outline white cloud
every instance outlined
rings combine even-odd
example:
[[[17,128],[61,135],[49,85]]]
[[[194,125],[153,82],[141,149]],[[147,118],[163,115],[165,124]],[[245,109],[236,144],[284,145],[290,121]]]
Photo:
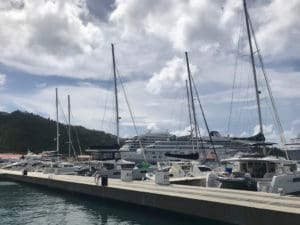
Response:
[[[107,80],[111,71],[111,57],[110,42],[116,43],[116,55],[119,74],[131,81],[126,84],[129,98],[137,118],[138,125],[144,127],[155,127],[159,129],[184,130],[187,124],[187,110],[185,96],[186,65],[184,59],[184,51],[189,51],[191,68],[198,87],[203,105],[210,120],[216,126],[225,130],[223,125],[229,106],[234,67],[234,57],[242,10],[241,5],[242,1],[231,0],[217,1],[205,0],[199,1],[149,0],[117,0],[111,10],[107,12],[107,20],[102,20],[94,16],[87,5],[88,0],[43,1],[37,0],[3,0],[0,4],[0,46],[1,50],[0,63],[31,74],[67,76],[81,79],[90,78]],[[269,63],[267,68],[272,81],[271,85],[277,99],[289,99],[296,103],[300,96],[297,84],[299,84],[299,72],[287,67],[283,72],[272,66],[271,60],[277,63],[280,59],[292,57],[299,61],[299,1],[293,0],[288,3],[278,0],[249,3],[249,9],[263,55]],[[99,128],[95,121],[101,118],[105,100],[98,99],[107,95],[105,90],[99,90],[95,86],[80,82],[78,87],[66,86],[59,87],[64,94],[69,90],[74,100],[74,112],[79,113],[77,122],[92,128]],[[23,95],[5,94],[11,100],[8,104],[35,112],[53,115],[54,109],[53,102],[54,94],[52,88],[40,83],[36,92]],[[246,100],[248,76],[251,72],[248,62],[248,48],[244,33],[243,45],[237,78],[241,94],[235,96],[238,101]],[[122,123],[129,127],[130,120],[125,105],[121,102]],[[295,119],[295,109],[283,112],[286,118]],[[262,88],[263,94],[267,93]]]
[[[0,36],[2,53],[0,57],[1,62],[19,68],[28,72],[39,74],[61,74],[67,76],[78,76],[82,75],[82,68],[87,61],[92,60],[96,50],[100,52],[103,45],[103,37],[102,30],[92,22],[85,22],[81,19],[87,12],[85,4],[77,5],[75,0],[59,1],[41,1],[37,0],[27,1],[19,1],[22,7],[17,7],[13,0],[5,0],[6,4],[11,7],[1,10],[1,15],[0,24],[2,28],[0,32]],[[85,68],[84,72],[91,76],[92,71]]]
[[[280,138],[280,134],[273,124],[271,124],[265,125],[264,123],[263,128],[264,134],[266,138],[267,142],[268,141],[274,142],[278,144],[282,144]],[[290,139],[293,138],[298,137],[296,136],[300,134],[299,124],[300,124],[299,120],[296,120],[292,122],[292,124],[288,129],[284,130],[284,135],[285,137],[287,142],[290,142]],[[259,133],[259,125],[256,125],[253,130],[252,136],[258,133]]]
[[[161,69],[158,73],[155,73],[149,81],[147,85],[148,90],[153,93],[156,94],[173,94],[173,95],[179,91],[185,90],[185,80],[187,80],[188,79],[186,63],[182,58],[174,57],[174,58],[167,62],[166,63],[165,67]],[[194,73],[196,71],[196,67],[192,64],[190,64],[191,73]]]
[[[300,120],[298,119],[297,119],[291,122],[291,127],[290,125],[289,129],[285,130],[285,134],[288,139],[286,140],[289,141],[289,139],[297,137],[300,135]]]
[[[274,129],[274,126],[271,124],[267,125],[263,125],[263,129],[265,134],[272,133]],[[257,124],[254,128],[253,135],[258,134],[260,131],[260,126],[258,125]]]
[[[216,51],[230,43],[231,35],[229,24],[234,21],[235,13],[238,7],[231,0],[226,3],[228,12],[223,13],[219,3],[206,0],[198,4],[198,1],[181,2],[169,1],[158,1],[154,2],[132,0],[126,1],[117,1],[108,21],[100,21],[92,17],[85,0],[81,1],[72,0],[60,1],[19,0],[17,5],[14,0],[6,0],[0,15],[0,24],[2,28],[0,32],[0,46],[3,51],[0,57],[2,63],[39,75],[46,74],[53,74],[83,78],[99,78],[102,73],[109,73],[111,65],[111,58],[106,56],[110,53],[109,43],[117,42],[117,55],[120,60],[123,74],[127,75],[133,72],[137,73],[141,72],[150,74],[158,70],[161,65],[174,54],[174,51],[180,52],[191,49],[197,50],[201,48],[201,52]]]
[[[4,86],[6,82],[6,74],[1,74],[0,72],[0,86]]]
[[[191,133],[191,127],[189,126],[187,127],[185,127],[185,128],[181,130],[177,130],[171,131],[171,133],[177,136],[181,136],[190,135]]]
[[[275,96],[279,98],[291,98],[300,99],[300,91],[299,87],[300,81],[300,72],[290,72],[280,73],[272,71],[272,77],[271,86]]]
[[[191,128],[192,127],[188,126],[182,129],[176,130],[172,130],[171,133],[177,136],[183,136],[190,135],[191,133]],[[208,135],[206,130],[200,127],[199,129],[200,131],[201,136],[206,136]]]
[[[296,0],[292,0],[287,3],[287,2],[280,0],[273,0],[268,4],[261,8],[257,7],[258,12],[257,13],[260,24],[258,24],[258,30],[257,35],[259,43],[262,48],[263,52],[269,56],[278,57],[282,59],[285,57],[298,57],[298,53],[300,49],[300,45],[298,40],[300,32],[300,24],[298,23],[299,17],[300,6],[300,2]],[[253,16],[255,16],[255,12],[252,12]]]
[[[241,6],[242,1],[229,0],[221,1],[202,0],[180,1],[167,0],[163,1],[156,0],[150,3],[146,0],[138,0],[116,1],[107,21],[98,20],[92,13],[88,7],[87,0],[46,1],[32,0],[2,0],[0,7],[0,24],[2,28],[0,32],[0,46],[3,51],[0,57],[2,63],[36,74],[54,74],[82,78],[97,78],[105,79],[104,74],[109,73],[111,65],[110,46],[111,41],[116,43],[116,54],[119,60],[123,75],[142,74],[150,75],[159,70],[172,57],[182,55],[185,50],[194,52],[194,58],[199,58],[205,62],[197,62],[202,67],[217,67],[219,54],[224,55],[222,64],[219,71],[223,70],[229,62],[226,58],[235,48],[235,44],[240,22]],[[291,4],[286,4],[278,0],[273,0],[260,3],[256,2],[255,10],[249,9],[258,30],[257,34],[262,52],[273,58],[283,57],[292,52],[298,52],[298,43],[295,39],[299,33],[298,14],[297,15],[298,2],[293,0]],[[215,74],[216,79],[221,77]],[[278,9],[284,9],[283,13]]]
[[[235,12],[239,7],[240,4],[236,4],[235,1],[227,1],[226,6],[226,13],[223,13],[220,2],[214,1],[204,0],[200,2],[196,0],[188,1],[173,1],[171,0],[150,2],[146,0],[132,0],[128,1],[116,1],[117,9],[111,14],[111,20],[121,26],[123,36],[131,36],[137,33],[144,33],[156,36],[163,40],[170,42],[175,49],[182,51],[192,47],[196,43],[200,46],[212,46],[217,43],[230,41],[230,33],[233,27],[234,26],[229,26],[235,17]]]

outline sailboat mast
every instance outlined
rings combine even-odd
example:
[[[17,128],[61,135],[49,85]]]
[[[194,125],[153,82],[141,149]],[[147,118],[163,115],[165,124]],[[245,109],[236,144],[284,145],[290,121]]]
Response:
[[[202,115],[205,125],[206,129],[208,133],[211,144],[216,158],[217,163],[220,164],[219,158],[216,151],[213,139],[212,140],[212,136],[208,125],[204,111],[201,103],[200,100],[199,94],[194,81],[193,77],[191,77],[193,85],[194,85],[195,93],[197,99],[199,104]],[[204,152],[205,154],[205,149]]]
[[[256,71],[254,58],[253,49],[252,45],[250,28],[249,21],[249,15],[248,13],[246,0],[243,0],[244,11],[245,15],[246,24],[248,37],[249,46],[251,59],[252,69],[253,71],[254,81],[256,93],[256,98],[258,110],[259,123],[260,129],[260,133],[263,134],[263,128],[261,111],[260,102],[260,96],[259,98],[260,90],[259,92],[258,87],[257,76]]]
[[[190,134],[191,136],[192,137],[193,130],[192,125],[191,113],[190,106],[191,108],[190,103],[190,98],[188,85],[188,81],[186,80],[185,79],[186,87],[187,96],[188,108],[189,120],[190,124],[191,132],[190,130],[191,134]]]
[[[70,95],[68,95],[68,145],[69,159],[71,156],[71,126],[70,115],[71,111],[70,102]]]
[[[58,117],[59,119],[58,112],[58,90],[56,87],[55,91],[56,95],[56,129],[57,127],[56,132],[56,149],[58,155],[59,153],[59,135],[60,137],[59,132],[59,121]]]
[[[261,66],[262,72],[264,76],[267,87],[268,92],[273,110],[274,115],[276,122],[277,129],[279,130],[279,131],[281,142],[282,145],[285,146],[286,142],[286,138],[285,137],[284,132],[280,119],[279,114],[276,107],[275,100],[272,93],[270,83],[269,85],[269,80],[266,73],[263,61],[262,56],[259,49],[255,34],[254,29],[252,25],[251,18],[248,18],[255,45],[257,53],[258,53],[258,58]],[[285,155],[286,153],[286,157],[289,161],[289,156],[286,148],[284,147]]]
[[[120,144],[119,133],[119,115],[118,102],[118,98],[117,81],[116,70],[115,57],[114,48],[114,44],[111,44],[112,52],[113,69],[114,81],[115,100],[116,117],[116,130],[117,142],[118,146]]]
[[[264,76],[267,87],[268,92],[272,106],[275,118],[278,128],[280,134],[280,138],[283,145],[287,144],[286,143],[286,139],[284,133],[284,132],[277,109],[275,102],[275,100],[272,93],[271,87],[269,83],[269,79],[268,79],[261,53],[259,48],[255,34],[254,29],[252,25],[251,18],[249,18],[249,22],[251,30],[255,45],[257,53],[258,53],[258,58],[261,66],[262,72]]]
[[[191,79],[191,76],[189,62],[188,54],[189,53],[185,52],[185,56],[186,60],[187,68],[188,75],[189,85],[190,88],[189,89],[190,93],[192,110],[193,116],[194,128],[196,139],[197,150],[199,150],[198,141],[198,135],[197,128],[198,128],[196,116],[195,110],[193,91]]]

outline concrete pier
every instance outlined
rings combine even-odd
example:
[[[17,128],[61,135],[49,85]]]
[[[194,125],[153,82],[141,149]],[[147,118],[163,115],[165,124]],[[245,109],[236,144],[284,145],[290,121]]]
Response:
[[[111,199],[154,208],[167,210],[194,216],[211,219],[233,224],[250,225],[283,225],[287,224],[300,225],[300,197],[281,196],[274,194],[223,189],[207,188],[192,186],[172,184],[167,186],[157,185],[150,181],[142,181],[124,182],[114,179],[109,179],[107,187],[96,185],[93,177],[86,177],[66,175],[58,175],[29,172],[27,176],[22,176],[20,172],[4,170],[0,170],[0,178],[29,183],[66,191],[98,197]]]

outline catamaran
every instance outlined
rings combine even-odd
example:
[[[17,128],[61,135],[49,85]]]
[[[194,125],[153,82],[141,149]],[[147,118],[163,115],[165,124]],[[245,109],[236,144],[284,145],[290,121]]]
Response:
[[[244,155],[222,160],[220,161],[225,164],[226,172],[220,173],[208,173],[206,184],[209,187],[217,187],[234,189],[269,192],[273,193],[290,194],[300,192],[300,173],[297,169],[297,165],[295,161],[289,160],[282,158],[277,158],[273,156],[262,157],[262,156],[249,155],[247,156]]]
[[[226,164],[230,163],[232,166],[226,166],[226,171],[222,173],[209,173],[207,177],[206,184],[209,187],[216,187],[238,189],[257,191],[263,191],[267,192],[288,194],[293,193],[300,192],[300,171],[297,171],[297,163],[294,161],[288,160],[289,156],[286,152],[286,158],[278,158],[267,156],[266,146],[264,142],[262,143],[263,155],[242,155],[238,157],[229,158],[221,161]],[[252,33],[257,49],[258,49],[251,21],[248,13],[246,0],[243,0],[244,11],[246,23],[252,68],[256,93],[256,97],[260,130],[260,134],[263,135],[262,115],[261,114],[260,100],[257,79],[252,42],[251,35]],[[275,116],[281,127],[280,121],[276,112]],[[266,81],[269,93],[270,94],[270,89]],[[281,132],[283,140],[283,132]],[[272,101],[272,94],[270,96]],[[274,100],[272,102],[274,105]]]

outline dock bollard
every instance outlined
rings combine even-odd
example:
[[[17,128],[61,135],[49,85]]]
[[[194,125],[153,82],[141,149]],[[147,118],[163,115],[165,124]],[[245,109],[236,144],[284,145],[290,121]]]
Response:
[[[101,186],[107,186],[108,184],[108,176],[106,175],[102,175],[101,178]]]
[[[27,176],[28,171],[26,170],[28,169],[24,169],[22,172],[23,177],[24,176]]]

